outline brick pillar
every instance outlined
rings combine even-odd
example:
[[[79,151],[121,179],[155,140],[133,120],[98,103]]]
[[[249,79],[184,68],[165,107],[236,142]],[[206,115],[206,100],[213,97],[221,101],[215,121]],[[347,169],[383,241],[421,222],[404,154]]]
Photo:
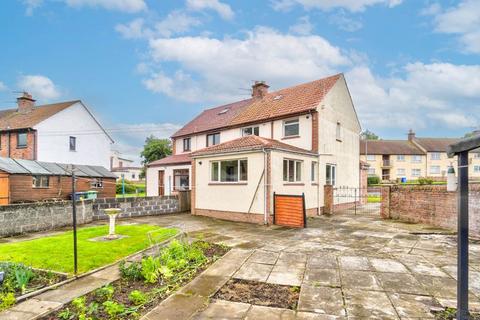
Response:
[[[361,205],[363,205],[367,204],[368,196],[368,169],[370,166],[369,164],[362,161],[360,161],[360,190],[359,194],[360,198],[359,201]]]
[[[391,187],[389,186],[382,186],[381,189],[381,210],[380,214],[383,219],[387,219],[390,218],[390,195]]]
[[[333,186],[331,185],[324,185],[324,208],[323,213],[328,215],[333,214],[333,207],[334,203],[333,194]]]

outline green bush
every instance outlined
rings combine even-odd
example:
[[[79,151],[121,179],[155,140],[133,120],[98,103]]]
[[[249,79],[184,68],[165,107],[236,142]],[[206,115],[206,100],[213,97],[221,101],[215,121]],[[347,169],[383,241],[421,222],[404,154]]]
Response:
[[[380,178],[377,176],[369,176],[367,179],[367,184],[370,185],[375,185],[380,183]]]
[[[417,179],[418,183],[418,184],[423,185],[432,185],[433,183],[433,179],[425,177],[421,177]]]
[[[138,290],[131,291],[128,297],[131,302],[136,306],[139,306],[145,304],[147,301],[147,296],[142,292]]]

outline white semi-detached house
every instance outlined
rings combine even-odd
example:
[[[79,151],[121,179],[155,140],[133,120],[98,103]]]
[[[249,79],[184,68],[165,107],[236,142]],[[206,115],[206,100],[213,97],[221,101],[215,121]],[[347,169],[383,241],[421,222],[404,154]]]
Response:
[[[252,98],[205,110],[172,136],[173,155],[147,165],[147,192],[148,196],[169,195],[177,190],[192,189],[192,213],[225,219],[269,224],[272,220],[273,194],[305,195],[305,204],[307,216],[320,214],[324,205],[324,184],[359,188],[359,134],[361,129],[343,73],[322,79],[272,92],[268,91],[269,86],[263,82],[257,82],[252,86]]]
[[[62,102],[44,105],[35,105],[35,101],[30,94],[25,93],[17,99],[17,109],[0,110],[0,156],[5,157],[52,162],[102,166],[106,168],[110,168],[110,154],[111,146],[114,142],[91,112],[82,101],[78,100]]]

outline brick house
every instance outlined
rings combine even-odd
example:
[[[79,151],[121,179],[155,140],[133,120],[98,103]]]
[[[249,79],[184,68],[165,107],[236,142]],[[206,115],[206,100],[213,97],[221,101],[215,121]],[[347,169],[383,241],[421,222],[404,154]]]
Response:
[[[79,100],[69,101],[36,106],[35,101],[30,94],[25,93],[17,99],[17,109],[0,110],[0,156],[4,157],[53,162],[74,163],[88,165],[98,165],[108,168],[111,145],[113,141],[86,106]]]
[[[273,194],[305,195],[305,207],[308,215],[318,215],[323,209],[323,185],[330,184],[338,186],[359,187],[359,140],[360,126],[343,73],[325,78],[272,92],[264,82],[257,82],[253,85],[251,98],[205,110],[172,136],[173,155],[148,164],[146,177],[147,185],[147,195],[169,194],[177,190],[192,189],[192,213],[226,219],[259,223],[270,223],[272,218]]]

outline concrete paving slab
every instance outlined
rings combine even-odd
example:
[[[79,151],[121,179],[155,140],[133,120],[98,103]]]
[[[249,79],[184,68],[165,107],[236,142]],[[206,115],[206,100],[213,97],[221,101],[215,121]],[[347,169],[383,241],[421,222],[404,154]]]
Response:
[[[349,320],[350,319],[399,319],[399,318],[388,297],[385,292],[375,291],[353,290],[344,291],[345,295],[346,307]]]
[[[407,261],[409,260],[405,261],[404,260],[404,264],[414,273],[422,275],[437,277],[449,277],[448,275],[439,268],[434,265],[427,262],[420,262],[416,260],[414,261]]]
[[[435,316],[429,311],[433,308],[438,308],[442,306],[434,298],[427,296],[414,295],[394,293],[389,293],[388,295],[394,306],[398,314],[401,318],[420,319],[431,319]]]
[[[44,301],[49,301],[62,303],[66,303],[91,291],[95,289],[104,285],[108,284],[110,281],[101,278],[97,278],[92,276],[87,276],[74,281],[69,283],[65,285],[60,288],[48,291],[37,296],[36,299]]]
[[[342,256],[338,258],[340,263],[340,268],[346,270],[368,271],[372,270],[371,269],[368,259],[366,257],[356,256]]]
[[[168,320],[189,319],[193,315],[199,310],[206,308],[208,304],[208,298],[192,295],[174,294],[162,302],[156,307],[146,314],[142,319],[145,320]]]
[[[374,273],[369,271],[363,271],[341,270],[341,278],[342,286],[349,289],[377,290],[382,290],[382,289]]]
[[[421,295],[428,295],[428,292],[423,286],[415,277],[410,274],[400,273],[396,274],[388,273],[375,273],[376,276],[384,290],[388,292],[404,293],[408,294]]]
[[[10,310],[3,311],[0,315],[0,320],[16,320],[35,319],[37,316],[37,314],[19,311],[15,311],[10,309]]]
[[[297,312],[295,320],[340,320],[347,319],[346,317],[342,317],[331,315],[322,314],[307,312]]]
[[[284,285],[296,286],[300,286],[303,280],[304,272],[305,272],[304,268],[300,268],[295,266],[290,267],[287,265],[280,265],[276,264],[273,268],[266,282],[268,283]]]
[[[12,311],[21,312],[29,314],[34,314],[38,316],[44,315],[55,309],[61,307],[62,303],[51,301],[42,301],[34,298],[16,305],[10,309]]]
[[[187,295],[195,295],[205,297],[210,297],[214,295],[230,278],[230,277],[213,276],[202,274],[196,278],[180,290],[179,293]]]
[[[405,266],[401,263],[392,259],[388,259],[370,258],[370,262],[373,267],[375,271],[380,272],[402,273],[408,273],[408,271]]]
[[[322,269],[337,269],[338,265],[336,257],[332,255],[326,254],[315,254],[310,256],[307,263],[307,267],[311,268]]]
[[[255,281],[266,282],[273,268],[273,265],[246,262],[246,263],[242,265],[238,271],[233,275],[233,278],[247,280]]]
[[[296,315],[295,311],[287,309],[276,308],[261,306],[252,305],[245,318],[245,320],[260,320],[258,319],[267,320],[292,320],[296,319]]]
[[[232,249],[221,259],[217,261],[204,272],[206,275],[217,276],[232,276],[248,258],[253,252],[253,250],[248,250]]]
[[[339,271],[336,269],[317,269],[310,267],[306,271],[304,277],[303,284],[315,286],[321,286],[340,287],[340,280]]]
[[[205,310],[198,313],[191,319],[197,320],[212,319],[216,319],[218,320],[223,319],[227,320],[234,319],[244,319],[248,311],[251,307],[250,304],[220,300],[214,300]]]
[[[260,263],[264,264],[268,264],[272,265],[275,264],[279,256],[279,253],[277,253],[269,251],[260,250],[256,250],[250,257],[248,260],[248,262]]]
[[[452,298],[456,298],[457,290],[457,282],[453,278],[441,277],[435,277],[427,275],[418,275],[418,273],[415,277],[425,288],[430,294],[437,298],[442,298],[447,299]]]
[[[342,292],[340,288],[323,287],[319,286],[302,285],[299,298],[298,309],[300,311],[307,311],[324,314],[339,316],[346,316],[346,312],[343,303]]]

